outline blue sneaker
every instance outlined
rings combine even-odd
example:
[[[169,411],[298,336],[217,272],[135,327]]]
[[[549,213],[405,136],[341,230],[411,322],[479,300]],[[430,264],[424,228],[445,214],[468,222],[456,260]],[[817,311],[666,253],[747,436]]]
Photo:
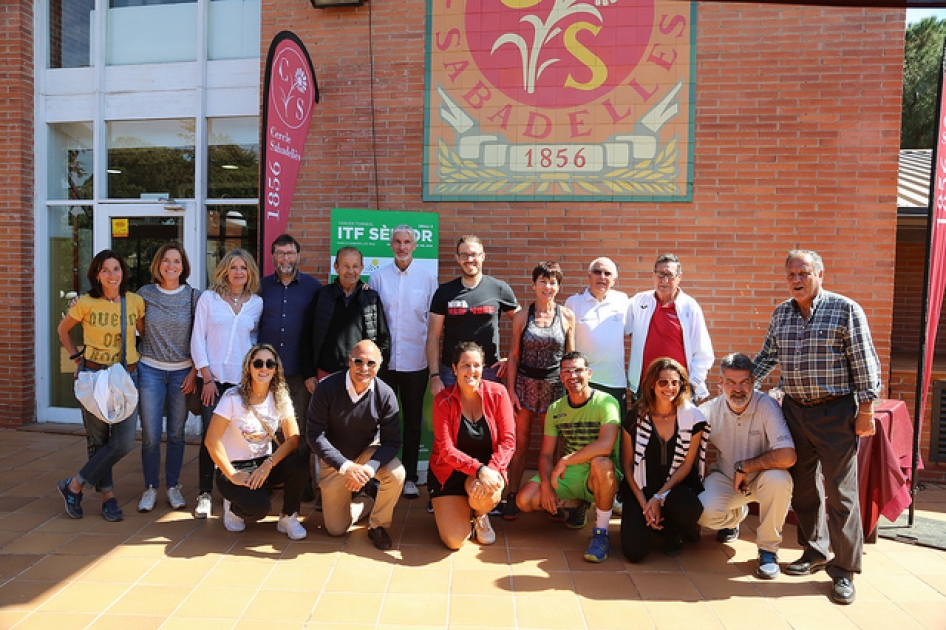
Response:
[[[780,568],[778,562],[777,554],[773,552],[764,550],[759,550],[757,571],[756,576],[762,579],[773,579],[780,574]]]
[[[68,478],[57,482],[57,489],[63,498],[67,514],[74,519],[79,519],[83,518],[83,511],[81,505],[83,496],[82,492],[76,493],[72,492],[69,488],[69,484],[72,478]]]
[[[124,519],[123,513],[118,504],[116,499],[113,497],[103,503],[102,508],[102,515],[105,520],[111,522],[118,522]]]
[[[611,546],[607,529],[594,528],[589,546],[584,553],[584,559],[589,562],[600,563],[608,559]]]

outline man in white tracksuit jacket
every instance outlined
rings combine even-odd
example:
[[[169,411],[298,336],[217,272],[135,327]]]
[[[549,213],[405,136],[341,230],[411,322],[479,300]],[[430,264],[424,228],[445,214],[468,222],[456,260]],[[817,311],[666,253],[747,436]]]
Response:
[[[626,333],[631,335],[631,346],[628,370],[628,384],[636,399],[642,374],[650,362],[659,357],[668,356],[675,359],[686,367],[696,401],[701,401],[708,398],[710,394],[706,386],[706,377],[715,360],[711,341],[702,310],[698,303],[679,288],[682,275],[682,265],[674,254],[661,254],[654,265],[654,290],[637,293],[630,299],[626,321]]]

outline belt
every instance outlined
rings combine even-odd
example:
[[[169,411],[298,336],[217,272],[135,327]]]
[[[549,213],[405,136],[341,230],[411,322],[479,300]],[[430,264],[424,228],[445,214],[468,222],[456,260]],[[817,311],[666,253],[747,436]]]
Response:
[[[99,370],[106,369],[111,366],[104,365],[87,359],[83,359],[83,366],[88,369],[97,371]],[[137,362],[127,366],[126,370],[129,374],[135,371],[137,366]]]
[[[849,394],[843,394],[839,395],[832,395],[821,398],[804,401],[793,398],[791,399],[796,403],[805,407],[813,407],[825,404],[851,395]]]

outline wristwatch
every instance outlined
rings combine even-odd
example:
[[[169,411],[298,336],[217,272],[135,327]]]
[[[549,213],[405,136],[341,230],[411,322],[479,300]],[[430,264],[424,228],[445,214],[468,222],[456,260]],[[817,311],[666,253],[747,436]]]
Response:
[[[668,490],[662,493],[657,493],[653,495],[653,498],[655,498],[660,502],[661,506],[663,506],[667,497],[669,494],[670,490]]]
[[[741,460],[737,462],[736,463],[734,467],[735,472],[737,472],[743,474],[747,474],[745,470],[743,468],[743,461]]]

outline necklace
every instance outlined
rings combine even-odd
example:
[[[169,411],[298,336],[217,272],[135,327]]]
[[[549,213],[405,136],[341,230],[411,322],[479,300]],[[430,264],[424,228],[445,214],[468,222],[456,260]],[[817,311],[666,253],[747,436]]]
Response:
[[[239,293],[240,294],[234,295],[231,291],[230,296],[231,300],[232,300],[234,305],[237,305],[242,298],[243,296],[243,292]]]
[[[676,410],[674,410],[667,414],[659,414],[655,412],[651,412],[652,417],[655,419],[666,420],[672,417],[676,416]]]

